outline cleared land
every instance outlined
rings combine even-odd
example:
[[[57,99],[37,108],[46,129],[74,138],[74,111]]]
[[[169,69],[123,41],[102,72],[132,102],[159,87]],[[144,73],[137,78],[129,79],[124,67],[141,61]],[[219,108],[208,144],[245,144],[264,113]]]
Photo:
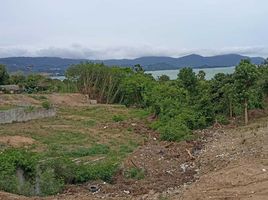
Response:
[[[120,167],[118,172],[114,177],[112,185],[101,181],[95,181],[80,185],[73,185],[67,186],[62,194],[45,198],[35,197],[29,198],[2,192],[0,194],[0,199],[50,199],[64,199],[68,200],[77,199],[153,199],[158,200],[181,199],[252,199],[256,200],[267,199],[268,193],[268,118],[264,117],[253,122],[249,126],[234,128],[210,129],[197,132],[200,138],[198,141],[177,143],[163,142],[158,139],[158,134],[148,129],[146,112],[134,109],[128,109],[122,106],[86,105],[82,95],[67,95],[21,96],[15,96],[2,97],[2,106],[12,105],[30,102],[38,104],[46,97],[59,108],[57,117],[31,121],[31,122],[0,125],[0,148],[4,149],[16,145],[38,152],[48,158],[64,155],[79,162],[87,164],[115,158],[115,162],[120,162]],[[89,192],[89,187],[96,184],[101,190],[95,194]],[[134,169],[142,169],[138,171]]]

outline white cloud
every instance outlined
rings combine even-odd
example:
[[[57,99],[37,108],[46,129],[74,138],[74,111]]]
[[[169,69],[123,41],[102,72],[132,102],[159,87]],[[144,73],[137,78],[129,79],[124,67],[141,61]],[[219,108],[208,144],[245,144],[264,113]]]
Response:
[[[53,57],[71,58],[78,59],[114,59],[131,58],[135,58],[145,56],[163,56],[178,57],[190,54],[199,54],[205,56],[209,56],[234,53],[249,56],[257,56],[268,57],[268,47],[261,46],[243,47],[228,47],[217,49],[179,49],[163,47],[155,47],[147,45],[130,47],[131,46],[123,46],[103,48],[89,48],[78,44],[74,44],[68,47],[51,47],[35,49],[36,48],[18,47],[4,47],[0,48],[0,57],[28,56],[38,57],[36,56]]]

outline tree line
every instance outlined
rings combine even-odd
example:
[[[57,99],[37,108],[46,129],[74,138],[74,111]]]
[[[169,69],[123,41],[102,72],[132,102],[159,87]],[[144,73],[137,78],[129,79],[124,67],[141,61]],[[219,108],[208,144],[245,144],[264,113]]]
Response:
[[[136,65],[132,68],[112,67],[108,67],[103,64],[86,62],[70,66],[66,72],[66,80],[62,82],[58,80],[52,80],[39,75],[31,75],[27,76],[19,75],[11,75],[10,77],[0,65],[0,84],[7,83],[22,84],[28,92],[53,91],[51,92],[63,91],[70,92],[77,91],[87,95],[92,99],[96,99],[98,102],[108,104],[123,104],[127,106],[133,106],[149,110],[155,119],[151,126],[160,132],[162,139],[174,141],[192,138],[191,131],[197,129],[204,128],[211,125],[216,121],[224,124],[234,117],[243,117],[245,124],[247,124],[249,119],[248,114],[248,109],[264,109],[268,93],[268,60],[258,66],[251,63],[250,60],[242,60],[236,67],[234,73],[230,74],[218,73],[210,80],[205,79],[206,74],[202,70],[197,73],[193,72],[192,68],[182,68],[179,72],[176,80],[170,80],[168,76],[163,75],[154,80],[151,74],[147,74],[140,65]]]
[[[35,93],[60,92],[76,92],[77,90],[76,85],[75,85],[71,82],[69,80],[65,80],[61,81],[56,79],[52,79],[49,77],[39,74],[33,74],[27,75],[27,76],[20,72],[13,74],[10,75],[7,71],[5,65],[1,64],[0,65],[0,85],[7,85],[9,84],[14,85],[18,85],[21,89],[23,92],[31,94],[31,93]],[[4,91],[7,93],[10,91]]]
[[[241,62],[237,65],[233,74],[217,73],[213,79],[209,80],[204,79],[206,75],[204,71],[200,71],[196,74],[191,68],[184,68],[180,70],[176,80],[170,80],[168,76],[164,75],[155,80],[150,74],[146,74],[140,65],[136,65],[133,69],[116,67],[108,67],[103,64],[83,63],[72,66],[66,71],[66,77],[72,82],[76,84],[79,91],[103,103],[116,103],[148,109],[152,112],[157,120],[152,125],[153,128],[158,130],[161,134],[163,139],[168,140],[177,140],[186,139],[191,137],[191,130],[207,127],[217,121],[221,123],[227,123],[230,118],[243,116],[246,125],[248,122],[248,109],[263,109],[265,106],[265,100],[268,94],[268,59],[263,64],[258,66],[251,63],[250,60],[241,60]]]

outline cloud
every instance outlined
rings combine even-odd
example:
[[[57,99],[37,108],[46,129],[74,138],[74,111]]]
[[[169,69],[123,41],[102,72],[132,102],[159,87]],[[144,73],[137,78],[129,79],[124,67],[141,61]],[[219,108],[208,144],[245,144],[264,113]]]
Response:
[[[27,50],[23,48],[12,48],[14,47],[8,48],[1,48],[0,46],[0,57],[8,57],[23,56],[29,56],[30,54],[31,53]]]
[[[78,44],[74,44],[68,47],[52,47],[36,49],[32,48],[6,47],[0,48],[0,57],[26,56],[30,56],[37,57],[35,56],[58,57],[66,58],[83,59],[114,59],[131,58],[135,58],[143,56],[164,56],[179,57],[184,55],[193,54],[198,54],[206,56],[210,56],[224,54],[228,54],[232,53],[245,55],[250,56],[257,56],[268,57],[268,47],[261,46],[233,47],[227,47],[216,49],[180,49],[160,47],[153,47],[148,45],[138,46],[124,46],[101,48],[89,48]]]

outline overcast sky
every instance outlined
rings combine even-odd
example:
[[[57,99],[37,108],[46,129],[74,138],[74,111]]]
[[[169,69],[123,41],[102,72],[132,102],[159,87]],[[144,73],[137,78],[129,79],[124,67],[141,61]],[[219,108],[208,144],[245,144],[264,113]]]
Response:
[[[105,59],[110,58],[132,58],[142,56],[171,56],[175,57],[193,53],[204,55],[213,55],[227,53],[239,53],[244,55],[268,57],[268,0],[0,0],[0,57],[17,56],[57,56],[71,58]]]

